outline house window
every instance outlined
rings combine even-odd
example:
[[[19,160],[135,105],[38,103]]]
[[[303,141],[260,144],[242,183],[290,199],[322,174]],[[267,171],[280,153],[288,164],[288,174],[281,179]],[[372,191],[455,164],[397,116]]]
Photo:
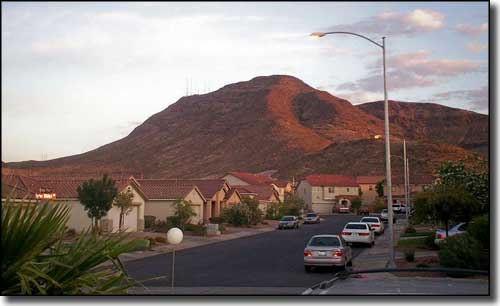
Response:
[[[329,193],[333,193],[334,192],[334,188],[332,187],[328,187],[328,191]]]
[[[348,191],[346,192],[349,192],[349,188],[345,189]]]
[[[373,186],[371,185],[369,185],[369,191],[372,191],[373,190]]]

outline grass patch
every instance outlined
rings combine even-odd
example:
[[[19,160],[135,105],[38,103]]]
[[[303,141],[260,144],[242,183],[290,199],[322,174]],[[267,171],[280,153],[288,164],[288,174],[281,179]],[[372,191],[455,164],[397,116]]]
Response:
[[[399,246],[405,247],[409,246],[414,247],[425,247],[425,243],[426,237],[418,237],[420,238],[409,239],[399,240],[398,245]]]
[[[423,236],[427,236],[431,234],[434,234],[434,232],[426,231],[418,231],[420,232],[410,233],[405,233],[400,236],[403,237],[412,237]]]

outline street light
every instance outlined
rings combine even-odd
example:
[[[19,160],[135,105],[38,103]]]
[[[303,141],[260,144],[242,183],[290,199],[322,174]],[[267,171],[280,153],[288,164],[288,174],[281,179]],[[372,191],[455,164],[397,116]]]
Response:
[[[318,38],[331,34],[343,34],[357,36],[369,41],[382,49],[383,65],[384,98],[384,110],[385,136],[386,170],[387,192],[387,205],[389,216],[388,227],[390,238],[390,253],[388,267],[393,269],[395,266],[394,240],[393,229],[393,221],[392,198],[392,184],[391,177],[390,150],[389,125],[388,104],[387,91],[386,68],[386,55],[385,36],[382,37],[382,44],[379,43],[365,36],[351,32],[336,31],[334,32],[317,32],[310,34],[311,37]]]
[[[175,245],[180,244],[183,238],[183,232],[178,228],[171,228],[167,233],[167,240],[169,244]],[[171,284],[172,290],[174,290],[175,260],[175,248],[171,248],[173,249],[172,256],[172,277]]]

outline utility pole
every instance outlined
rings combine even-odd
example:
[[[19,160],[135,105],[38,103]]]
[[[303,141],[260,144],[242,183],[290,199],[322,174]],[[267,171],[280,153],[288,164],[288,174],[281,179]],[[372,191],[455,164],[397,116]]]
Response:
[[[407,165],[406,145],[405,139],[403,140],[404,152],[403,156],[404,166],[404,179],[405,205],[405,212],[407,220],[408,220],[408,184]]]

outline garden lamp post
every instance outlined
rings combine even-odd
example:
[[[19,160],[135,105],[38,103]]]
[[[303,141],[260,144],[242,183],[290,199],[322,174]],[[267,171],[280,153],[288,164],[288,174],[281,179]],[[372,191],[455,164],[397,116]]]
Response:
[[[393,221],[392,198],[392,186],[391,175],[390,150],[389,127],[388,102],[387,93],[386,66],[386,56],[385,35],[382,39],[382,44],[379,43],[365,36],[352,32],[337,31],[333,32],[316,32],[309,35],[312,37],[318,38],[332,34],[343,34],[357,36],[369,41],[382,49],[383,74],[384,94],[384,106],[385,140],[386,170],[387,194],[387,207],[389,216],[388,217],[388,227],[390,238],[390,246],[389,244],[390,252],[388,266],[390,268],[394,268],[395,266],[394,240],[393,229]]]
[[[183,233],[181,229],[174,227],[176,228],[171,228],[167,233],[167,240],[169,244],[176,245],[181,243],[183,238]],[[172,256],[172,276],[171,285],[173,291],[174,289],[174,285],[175,265],[175,248],[171,248],[173,249]]]

